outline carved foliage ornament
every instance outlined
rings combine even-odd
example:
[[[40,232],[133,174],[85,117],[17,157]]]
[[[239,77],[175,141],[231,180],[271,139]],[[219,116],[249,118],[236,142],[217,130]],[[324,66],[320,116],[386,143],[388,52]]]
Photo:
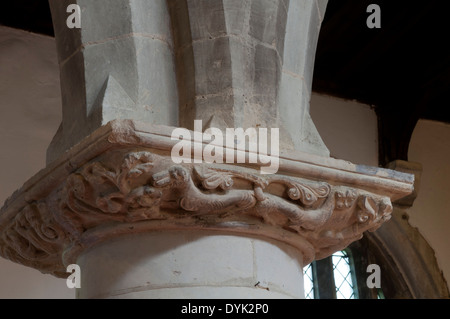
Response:
[[[332,186],[326,183],[279,175],[260,175],[247,168],[213,164],[192,164],[174,165],[170,158],[153,154],[146,151],[126,153],[118,152],[104,161],[98,160],[87,164],[67,178],[63,184],[42,201],[30,203],[22,209],[1,233],[0,252],[4,257],[58,276],[66,276],[62,261],[63,252],[78,243],[83,234],[90,230],[125,223],[138,223],[142,221],[157,221],[180,220],[188,227],[197,221],[207,219],[209,224],[219,223],[223,220],[251,220],[288,231],[305,239],[313,246],[318,258],[324,257],[329,251],[339,249],[360,238],[365,230],[373,231],[391,216],[392,208],[389,198],[374,195],[367,192],[342,186]]]

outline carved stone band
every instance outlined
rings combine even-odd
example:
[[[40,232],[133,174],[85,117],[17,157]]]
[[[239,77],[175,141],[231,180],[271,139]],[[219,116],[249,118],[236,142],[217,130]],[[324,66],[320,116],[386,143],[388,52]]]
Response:
[[[148,126],[133,121],[116,121],[107,125],[76,146],[29,181],[8,200],[0,212],[0,253],[3,257],[57,276],[66,277],[66,265],[74,263],[82,251],[100,242],[119,235],[159,230],[188,229],[208,229],[256,235],[282,241],[296,247],[302,252],[305,263],[322,258],[362,237],[363,231],[374,231],[391,217],[392,209],[391,201],[407,195],[412,192],[413,178],[409,175],[386,170],[369,169],[341,161],[315,158],[308,162],[309,154],[282,154],[279,175],[261,175],[256,164],[243,166],[223,164],[174,164],[170,157],[171,140],[169,127]]]

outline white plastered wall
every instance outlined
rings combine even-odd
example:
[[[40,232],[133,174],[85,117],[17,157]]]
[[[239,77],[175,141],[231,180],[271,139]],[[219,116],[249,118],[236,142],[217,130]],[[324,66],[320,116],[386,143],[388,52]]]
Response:
[[[420,190],[412,208],[407,212],[410,216],[409,220],[411,225],[418,228],[420,232],[435,251],[438,264],[442,271],[448,283],[450,279],[450,125],[445,123],[426,120],[420,120],[415,129],[410,143],[409,152],[409,160],[421,163],[423,168],[421,179]]]
[[[378,167],[378,148],[377,125],[377,117],[374,111],[370,106],[353,101],[312,93],[310,114],[324,142],[330,151],[330,156],[335,158],[349,161],[355,164],[361,164]]]

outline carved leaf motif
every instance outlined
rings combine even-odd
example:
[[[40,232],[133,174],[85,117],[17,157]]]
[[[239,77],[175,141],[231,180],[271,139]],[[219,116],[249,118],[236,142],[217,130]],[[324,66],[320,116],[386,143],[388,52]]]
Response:
[[[154,187],[178,187],[186,185],[190,177],[189,172],[184,167],[180,166],[174,166],[166,170],[152,175],[153,183]]]
[[[133,153],[127,155],[124,160],[122,167],[122,171],[128,172],[128,177],[135,177],[140,175],[144,173],[149,173],[154,165],[154,157],[151,153],[147,152],[139,152]]]
[[[0,254],[23,264],[39,264],[40,268],[66,276],[61,257],[64,248],[77,243],[87,230],[107,229],[108,236],[115,236],[115,225],[140,221],[180,219],[189,227],[192,223],[198,225],[197,221],[219,223],[222,219],[232,223],[234,218],[258,223],[263,222],[277,228],[300,234],[304,240],[317,244],[314,248],[318,254],[360,238],[363,231],[374,231],[384,221],[390,218],[393,208],[388,198],[343,186],[331,186],[326,183],[285,176],[261,176],[245,168],[238,169],[221,165],[168,166],[167,158],[146,152],[128,153],[119,164],[118,161],[121,151],[104,163],[100,161],[88,163],[75,173],[69,175],[64,183],[40,204],[29,204],[10,221],[0,236]],[[109,226],[103,227],[104,223],[112,225],[111,232]],[[52,212],[47,212],[46,205],[50,207]],[[192,170],[197,174],[193,177]]]
[[[382,217],[383,221],[387,221],[388,220],[392,217],[393,207],[390,201],[391,200],[383,199],[381,203],[380,204],[380,216]]]
[[[159,204],[162,194],[160,190],[156,190],[148,186],[143,186],[135,189],[127,196],[126,201],[129,205],[129,206],[134,208],[139,207],[152,207]]]
[[[127,155],[124,160],[121,170],[116,183],[122,193],[126,194],[131,191],[130,186],[130,181],[139,177],[146,174],[151,174],[154,167],[154,157],[151,153],[147,152],[135,152]]]
[[[85,177],[79,174],[74,174],[69,176],[60,196],[61,196],[62,200],[60,204],[61,208],[65,207],[74,213],[80,214],[81,213],[101,213],[102,211],[98,206],[95,201],[95,195],[94,190],[103,184],[93,184],[88,181]]]
[[[373,227],[369,228],[368,231],[373,232],[377,230],[382,224],[383,223],[391,219],[393,210],[393,207],[390,201],[390,200],[384,198],[379,204],[379,208],[377,218],[374,220]]]
[[[23,258],[29,260],[38,260],[46,257],[49,255],[45,251],[38,248],[34,246],[26,236],[26,230],[21,226],[17,226],[12,229],[5,230],[5,240],[9,245],[11,247]]]
[[[83,169],[81,173],[71,175],[66,184],[66,190],[63,194],[66,199],[66,204],[73,212],[83,212],[117,214],[121,213],[125,214],[129,213],[129,205],[136,209],[152,206],[159,203],[159,198],[153,198],[153,190],[145,186],[132,189],[132,181],[141,176],[152,172],[154,164],[154,156],[148,152],[137,152],[128,154],[123,161],[119,172],[110,171],[99,162],[95,162],[88,165]]]
[[[103,211],[103,212],[108,213],[116,214],[120,212],[121,212],[123,205],[123,201],[124,195],[121,193],[117,192],[115,193],[109,194],[102,197],[98,197],[96,201],[96,203],[97,207]]]
[[[199,177],[202,182],[202,186],[206,189],[211,190],[219,188],[223,190],[227,190],[231,189],[234,183],[233,180],[233,175],[222,172],[218,172],[207,168],[202,166],[198,166],[200,167],[195,167],[195,171]]]
[[[40,224],[36,229],[40,229],[39,230],[42,235],[41,236],[44,240],[51,241],[57,241],[61,238],[60,237],[58,233],[55,229],[55,228],[49,225]]]
[[[68,178],[67,185],[68,190],[74,195],[74,197],[81,200],[85,200],[87,192],[86,187],[85,180],[82,175],[74,174],[76,175],[72,175]]]
[[[32,204],[28,205],[16,215],[14,222],[9,229],[4,232],[3,238],[9,246],[19,253],[21,257],[29,261],[44,259],[57,252],[65,237],[61,228],[52,220],[48,219],[49,215],[45,204],[39,204]],[[43,215],[47,217],[45,221]]]
[[[290,182],[289,180],[288,184],[290,188],[288,189],[287,193],[289,197],[293,200],[298,200],[304,205],[308,207],[315,205],[319,201],[324,198],[328,197],[331,191],[331,187],[327,184],[323,184],[319,186],[312,186],[304,184],[297,182]]]
[[[376,218],[377,210],[377,206],[375,201],[371,198],[367,196],[361,196],[358,203],[359,209],[357,213],[358,222],[363,223],[367,222]]]
[[[111,171],[107,170],[104,166],[97,162],[94,162],[86,167],[82,172],[81,175],[84,176],[89,183],[94,184],[100,185],[108,181],[113,184],[117,184],[116,183],[117,174]]]
[[[336,192],[336,208],[339,209],[349,208],[352,207],[356,200],[358,195],[357,194],[354,190],[348,190],[344,193],[345,192]]]
[[[38,204],[27,205],[22,212],[31,227],[35,230],[37,235],[42,239],[47,242],[52,243],[57,243],[65,237],[64,232],[58,225],[54,220],[48,218],[47,207],[43,202]],[[44,220],[43,216],[47,216]]]

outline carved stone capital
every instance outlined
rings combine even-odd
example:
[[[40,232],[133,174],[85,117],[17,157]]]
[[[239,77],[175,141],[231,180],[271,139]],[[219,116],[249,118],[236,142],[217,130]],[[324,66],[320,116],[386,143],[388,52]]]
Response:
[[[256,235],[281,241],[296,247],[302,252],[305,264],[324,257],[362,237],[363,232],[375,230],[391,217],[392,209],[391,201],[411,193],[413,182],[411,176],[387,170],[371,169],[332,159],[325,159],[304,154],[285,154],[281,156],[279,173],[274,175],[260,175],[258,165],[214,164],[174,164],[170,156],[170,149],[174,142],[170,138],[170,127],[151,126],[131,121],[115,121],[100,129],[30,180],[6,202],[0,213],[0,255],[14,261],[62,277],[66,276],[66,265],[74,263],[82,251],[102,241],[124,234],[181,229],[216,230]]]

